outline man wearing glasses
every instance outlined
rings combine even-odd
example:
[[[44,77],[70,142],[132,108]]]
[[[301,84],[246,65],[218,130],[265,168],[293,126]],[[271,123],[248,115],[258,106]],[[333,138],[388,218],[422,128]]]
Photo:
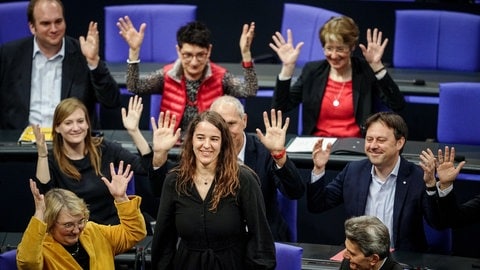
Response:
[[[138,94],[162,94],[162,100],[160,106],[160,111],[171,111],[177,118],[177,127],[181,127],[184,132],[191,119],[197,114],[208,109],[213,101],[218,97],[226,94],[238,97],[244,97],[255,96],[258,89],[258,84],[252,60],[250,48],[253,39],[255,26],[254,22],[244,25],[239,43],[242,56],[242,64],[244,72],[244,80],[239,79],[222,67],[211,62],[210,57],[212,49],[210,30],[201,22],[191,22],[177,30],[177,48],[178,59],[173,63],[167,65],[144,78],[139,77],[140,48],[143,41],[146,26],[143,22],[137,31],[129,17],[119,18],[117,25],[122,36],[129,46],[129,54],[127,76],[127,88],[132,92]]]

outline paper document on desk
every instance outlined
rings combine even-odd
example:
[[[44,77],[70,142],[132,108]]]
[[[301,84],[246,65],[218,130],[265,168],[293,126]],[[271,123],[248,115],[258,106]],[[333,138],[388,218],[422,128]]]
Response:
[[[323,139],[322,149],[326,149],[327,143],[331,143],[332,145],[336,142],[337,138],[331,137],[296,137],[291,141],[286,150],[288,152],[312,152],[313,148],[315,144],[319,139]]]
[[[32,126],[28,125],[23,131],[19,138],[18,142],[21,144],[34,144],[36,141]],[[52,142],[53,139],[52,134],[52,128],[46,127],[42,127],[40,128],[41,132],[45,135],[45,140],[47,143]]]

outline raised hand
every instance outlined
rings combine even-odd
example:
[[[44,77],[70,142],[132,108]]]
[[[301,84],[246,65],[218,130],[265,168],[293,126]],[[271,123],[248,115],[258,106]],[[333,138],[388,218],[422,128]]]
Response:
[[[323,138],[320,138],[315,144],[312,151],[312,157],[314,165],[313,172],[318,175],[319,174],[324,172],[325,171],[325,167],[328,161],[331,152],[332,146],[331,142],[327,144],[325,149],[323,149]]]
[[[42,157],[46,157],[48,154],[48,150],[45,139],[45,134],[41,132],[41,127],[38,125],[31,125],[34,133],[36,144],[38,155],[38,156]]]
[[[34,216],[39,219],[43,221],[44,221],[44,215],[46,208],[46,207],[43,194],[40,194],[40,192],[36,185],[36,181],[35,183],[31,178],[29,182],[35,205],[35,212]]]
[[[283,151],[285,145],[286,135],[289,124],[290,119],[287,117],[283,126],[282,123],[282,113],[279,109],[276,113],[274,108],[270,111],[271,117],[271,122],[268,117],[268,113],[263,111],[263,118],[266,132],[264,136],[262,132],[258,127],[256,130],[257,135],[264,146],[271,152],[278,152]]]
[[[90,22],[88,32],[86,37],[82,36],[79,38],[81,50],[87,61],[90,66],[96,68],[100,59],[99,54],[99,33],[97,27],[97,22]]]
[[[242,60],[246,62],[251,61],[251,44],[252,44],[255,32],[255,23],[251,21],[250,25],[248,24],[244,24],[243,27],[242,32],[239,43],[240,48],[242,56]]]
[[[435,186],[436,182],[435,173],[436,165],[437,161],[431,149],[427,148],[427,150],[422,151],[420,155],[420,161],[419,166],[423,169],[424,173],[424,181],[426,185],[426,186],[431,187]]]
[[[165,112],[161,112],[158,119],[158,123],[156,123],[154,117],[151,118],[151,122],[153,133],[153,152],[167,152],[174,147],[179,140],[181,135],[181,130],[179,127],[175,132],[176,116],[169,111]]]
[[[101,178],[107,187],[110,193],[114,198],[116,202],[121,202],[129,200],[126,192],[128,184],[133,176],[133,171],[131,171],[131,165],[129,164],[124,168],[124,162],[121,160],[118,166],[118,170],[116,171],[113,163],[110,163],[110,169],[112,180],[110,181],[105,177]]]
[[[146,27],[146,23],[142,23],[138,31],[137,30],[133,25],[133,24],[128,16],[124,16],[123,18],[119,18],[119,19],[116,25],[120,29],[119,33],[122,37],[127,43],[130,48],[131,49],[135,50],[139,50],[143,42]],[[137,59],[133,59],[131,60],[135,60]]]
[[[269,47],[273,49],[277,54],[280,59],[284,65],[295,65],[301,50],[301,48],[304,44],[304,42],[299,42],[295,47],[293,44],[293,36],[292,32],[289,28],[287,31],[287,41],[280,32],[276,32],[272,37],[274,43],[269,43]]]
[[[142,114],[143,108],[142,98],[136,95],[132,97],[130,97],[128,107],[128,111],[124,108],[121,109],[122,121],[124,126],[126,130],[131,131],[133,131],[139,129],[139,122]]]
[[[360,44],[359,46],[362,52],[365,59],[370,65],[375,72],[377,70],[383,66],[381,60],[385,49],[388,43],[388,37],[382,41],[382,32],[375,28],[374,27],[373,31],[369,28],[366,35],[367,41],[367,46]]]
[[[455,154],[455,150],[453,146],[451,149],[447,146],[445,146],[445,153],[443,154],[441,149],[438,150],[438,158],[437,175],[439,179],[440,183],[440,189],[444,189],[452,185],[458,175],[460,171],[466,163],[465,161],[459,162],[456,168],[454,162]]]

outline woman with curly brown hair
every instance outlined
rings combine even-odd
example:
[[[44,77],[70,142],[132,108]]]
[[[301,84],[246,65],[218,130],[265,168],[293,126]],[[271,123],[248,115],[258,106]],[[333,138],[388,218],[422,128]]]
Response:
[[[273,269],[275,265],[275,253],[273,240],[265,214],[265,208],[258,178],[254,172],[237,162],[233,141],[227,124],[218,112],[206,111],[195,117],[190,124],[184,141],[179,164],[166,177],[162,192],[152,245],[152,264],[154,269]],[[161,113],[159,122],[163,121]]]

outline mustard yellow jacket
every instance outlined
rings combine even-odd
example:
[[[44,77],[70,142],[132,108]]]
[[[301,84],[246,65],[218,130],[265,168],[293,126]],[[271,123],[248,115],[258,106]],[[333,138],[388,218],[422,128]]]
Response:
[[[130,198],[130,201],[121,203],[115,203],[117,209],[121,224],[112,226],[108,225],[102,225],[89,221],[80,236],[80,242],[90,257],[90,270],[101,270],[114,269],[114,258],[116,254],[122,253],[130,249],[134,246],[146,236],[146,229],[145,222],[140,210],[141,197],[135,196]],[[76,261],[64,247],[54,239],[47,231],[47,224],[34,217],[32,217],[19,245],[17,251],[17,269],[82,269]]]

